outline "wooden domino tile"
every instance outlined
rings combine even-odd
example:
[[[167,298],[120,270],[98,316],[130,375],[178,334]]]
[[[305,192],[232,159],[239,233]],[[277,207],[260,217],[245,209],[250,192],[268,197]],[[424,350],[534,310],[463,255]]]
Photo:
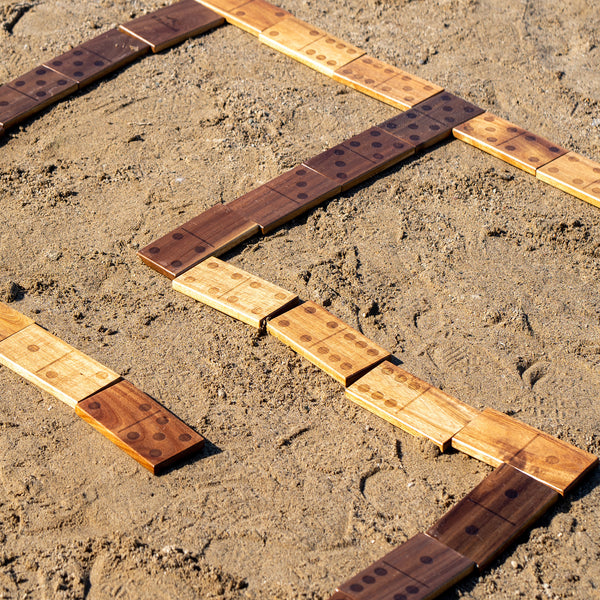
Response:
[[[553,504],[558,500],[559,496],[554,490],[507,465],[502,465],[428,530],[427,534],[472,560],[482,569],[486,566]]]
[[[483,109],[457,96],[446,91],[444,91],[416,105],[414,108],[420,112],[441,123],[455,127],[476,116],[483,113]]]
[[[365,180],[381,170],[381,166],[359,154],[351,150],[342,143],[333,147],[303,163],[303,164],[327,177],[341,186],[341,190],[345,191]]]
[[[569,152],[536,170],[536,176],[541,180],[600,208],[600,164],[574,152]]]
[[[369,56],[363,56],[335,71],[331,76],[336,80],[388,104],[404,110],[408,109],[444,90],[442,88],[418,77],[410,74]]]
[[[356,47],[330,35],[320,38],[301,49],[295,57],[300,62],[326,75],[331,76],[335,70],[363,55],[364,51]]]
[[[20,121],[32,114],[76,91],[78,86],[75,81],[41,65],[0,88],[0,116],[3,126],[7,127]],[[6,88],[10,88],[20,94],[12,94]]]
[[[321,38],[325,37],[327,33],[311,25],[293,17],[289,17],[282,20],[274,26],[268,28],[259,34],[259,41],[270,47],[296,59],[298,59],[301,50],[305,47]]]
[[[54,336],[36,324],[32,324],[0,342],[0,363],[4,365],[72,407],[79,401],[94,393],[119,378],[119,375]]]
[[[16,90],[5,84],[0,87],[0,125],[4,128],[8,128],[15,125],[40,109],[40,103],[27,95]]]
[[[479,411],[421,380],[388,361],[384,361],[346,389],[346,395],[353,401],[398,427],[412,434],[427,437],[444,451],[450,447],[454,435],[479,414]]]
[[[252,275],[245,271],[213,257],[197,265],[173,281],[173,289],[183,293],[228,315],[254,327],[261,328],[267,318],[280,313],[297,303],[298,296],[266,281]]]
[[[420,150],[430,146],[451,135],[452,127],[449,125],[445,125],[415,110],[409,110],[394,117],[382,123],[378,127],[390,134],[414,146],[416,150]]]
[[[453,447],[493,466],[498,466],[502,463],[507,463],[563,494],[568,490],[598,463],[598,457],[550,436],[538,430],[490,408],[486,408],[451,439]]]
[[[289,221],[341,191],[341,186],[324,176],[304,166],[300,165],[229,203],[227,206],[260,226],[262,233],[266,234],[284,223]]]
[[[343,145],[348,147],[354,152],[379,165],[382,170],[414,154],[415,150],[415,146],[389,134],[381,128],[373,127],[345,141]]]
[[[473,561],[458,553],[432,537],[419,533],[369,567],[338,587],[331,600],[431,600],[473,571],[475,565]]]
[[[176,277],[210,256],[216,256],[228,250],[259,231],[259,226],[224,205],[216,205],[203,213],[138,251],[138,255],[144,263],[170,279]]]
[[[157,474],[175,462],[201,449],[204,444],[204,439],[161,405],[126,380],[122,380],[78,403],[75,408],[77,414],[101,433],[153,473]]]
[[[512,123],[490,113],[486,112],[473,118],[454,128],[453,133],[455,137],[482,150],[491,154],[495,154],[495,148],[500,145],[526,132]]]
[[[249,0],[195,0],[217,13],[225,17],[229,14],[235,9],[249,2]]]
[[[267,322],[267,331],[275,337],[279,339],[344,385],[349,385],[368,369],[390,356],[389,352],[373,343],[367,338],[318,305],[308,301]]]
[[[264,0],[253,0],[235,8],[225,14],[220,12],[226,19],[230,23],[256,36],[266,29],[275,25],[285,18],[288,18],[292,16],[289,12]]]
[[[220,25],[224,22],[223,18],[194,0],[181,0],[181,1],[135,19],[120,26],[120,30],[150,45],[154,52],[159,52],[188,38],[197,35]]]
[[[89,51],[100,56],[111,64],[112,68],[116,69],[124,65],[149,52],[150,48],[149,44],[124,33],[117,29],[112,29],[96,37],[81,44],[79,48]]]
[[[528,132],[526,132],[502,144],[496,146],[494,155],[500,158],[506,162],[523,170],[530,174],[535,175],[537,169],[559,157],[567,153],[567,149],[562,148],[543,138]]]
[[[80,88],[96,80],[116,68],[112,63],[100,56],[83,48],[76,48],[45,63],[44,66],[70,78],[76,81]]]
[[[17,332],[34,323],[34,321],[5,304],[0,301],[0,342]]]

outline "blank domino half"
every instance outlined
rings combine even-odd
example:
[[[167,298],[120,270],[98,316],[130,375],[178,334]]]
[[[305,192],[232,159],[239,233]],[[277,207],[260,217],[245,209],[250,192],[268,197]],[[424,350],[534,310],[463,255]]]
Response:
[[[33,324],[34,321],[0,301],[0,341],[1,341],[29,326]]]
[[[574,152],[570,152],[537,169],[536,176],[540,180],[579,198],[600,208],[600,164]]]
[[[150,45],[154,52],[159,52],[188,38],[199,34],[223,24],[224,19],[209,9],[194,0],[181,0],[181,1],[165,7],[133,20],[120,26],[120,30]]]
[[[315,303],[308,301],[267,322],[267,331],[279,339],[344,385],[349,385],[364,372],[389,356],[389,352],[373,343],[367,338]]]
[[[266,319],[285,310],[298,301],[296,295],[216,258],[210,258],[173,280],[174,289],[256,328],[261,328]]]
[[[384,361],[346,389],[346,397],[398,427],[412,434],[427,437],[444,451],[450,447],[453,436],[478,415],[479,411],[421,380],[388,361]]]
[[[484,568],[524,531],[538,519],[559,497],[556,491],[508,465],[502,465],[456,505],[428,530],[427,534],[474,561],[480,569]]]
[[[35,324],[31,324],[0,342],[0,363],[4,365],[72,407],[76,407],[76,403],[118,379],[119,375],[72,347]]]
[[[161,405],[126,380],[122,380],[78,403],[75,408],[78,415],[155,475],[175,462],[202,448],[204,444],[203,438]]]
[[[337,588],[330,600],[431,600],[473,571],[475,566],[473,561],[450,548],[432,537],[420,533],[415,536]]]
[[[498,466],[503,463],[509,464],[556,490],[563,495],[599,462],[597,457],[490,408],[486,408],[451,439],[453,447],[493,466]]]

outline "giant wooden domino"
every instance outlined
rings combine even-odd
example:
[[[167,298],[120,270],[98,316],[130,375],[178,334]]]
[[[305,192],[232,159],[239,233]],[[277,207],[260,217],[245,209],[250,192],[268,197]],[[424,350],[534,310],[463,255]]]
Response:
[[[111,370],[67,344],[36,324],[31,319],[0,302],[0,364],[9,368],[73,408],[75,412],[154,474],[158,473],[182,458],[202,448],[204,442],[203,438],[158,403]]]
[[[434,598],[476,568],[483,568],[597,464],[598,458],[490,408],[480,412],[401,369],[390,354],[316,304],[300,301],[294,294],[214,258],[258,232],[264,234],[335,195],[346,190],[451,134],[589,203],[600,206],[600,164],[561,147],[496,116],[430,83],[367,55],[363,51],[263,0],[185,0],[131,21],[49,61],[0,88],[0,133],[40,110],[149,51],[157,52],[227,21],[257,36],[259,41],[352,88],[406,111],[341,143],[224,206],[215,206],[170,232],[138,252],[144,262],[173,281],[173,288],[248,324],[265,329],[345,385],[348,398],[411,434],[426,437],[445,451],[451,446],[498,468],[426,532],[411,539],[339,587],[331,598],[341,600],[413,600]],[[0,303],[0,361],[76,409],[77,413],[154,473],[202,445],[202,438],[153,400],[108,369],[51,335],[21,314]]]

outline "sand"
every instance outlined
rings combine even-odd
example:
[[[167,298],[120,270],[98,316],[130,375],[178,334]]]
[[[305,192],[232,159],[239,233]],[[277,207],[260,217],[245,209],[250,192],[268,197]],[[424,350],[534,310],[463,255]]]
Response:
[[[156,478],[75,416],[72,410],[3,367],[0,372],[0,598],[113,598],[324,599],[341,582],[432,523],[491,471],[487,466],[458,453],[439,454],[430,443],[412,437],[347,401],[339,384],[276,340],[173,291],[168,281],[139,262],[135,251],[204,209],[232,199],[320,151],[397,113],[394,109],[343,86],[259,44],[255,38],[230,25],[137,63],[31,119],[0,141],[0,298],[70,343],[131,380],[208,438],[201,455]],[[443,143],[261,238],[252,238],[224,258],[325,307],[398,356],[408,370],[476,407],[493,407],[598,455],[600,451],[600,300],[600,211],[460,141]],[[281,1],[286,9],[387,61],[434,82],[514,122],[593,158],[600,159],[600,15],[591,1],[375,0]],[[481,575],[471,576],[443,597],[447,599],[600,598],[600,475],[596,471]],[[3,0],[0,5],[0,82],[10,79],[106,29],[160,5],[156,2],[30,2],[29,8]]]

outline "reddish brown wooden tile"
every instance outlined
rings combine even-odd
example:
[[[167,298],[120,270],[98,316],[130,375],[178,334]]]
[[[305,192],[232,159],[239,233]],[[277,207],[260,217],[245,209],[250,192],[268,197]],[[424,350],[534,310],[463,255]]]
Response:
[[[34,323],[34,321],[5,304],[0,301],[0,341],[1,341],[29,326]]]
[[[428,147],[451,135],[452,127],[449,125],[445,125],[415,110],[410,110],[396,116],[386,121],[378,126],[380,128],[403,141],[415,146],[416,150]]]
[[[230,23],[252,34],[257,36],[266,29],[277,24],[283,19],[292,16],[289,12],[264,0],[252,0],[232,10],[226,14],[221,13],[226,19]]]
[[[441,123],[455,127],[467,121],[484,112],[484,110],[451,93],[444,91],[414,106],[415,109]]]
[[[324,152],[309,160],[304,162],[305,165],[327,177],[341,186],[342,192],[356,185],[371,176],[377,168],[376,163],[354,152],[342,144],[340,144]]]
[[[6,85],[0,86],[0,125],[5,128],[9,128],[23,120],[40,109],[40,103],[27,95],[20,92]]]
[[[155,475],[177,461],[202,448],[204,444],[204,439],[161,405],[127,381],[122,380],[78,403],[75,410],[77,414]]]
[[[94,38],[83,43],[78,47],[94,53],[100,56],[109,62],[116,69],[124,65],[149,52],[150,48],[149,44],[134,38],[116,29],[112,29]]]
[[[102,57],[83,48],[76,48],[43,64],[54,71],[76,81],[82,87],[90,83],[116,68],[107,60]]]
[[[235,200],[227,205],[242,214],[247,218],[259,224],[263,233],[267,233],[282,224],[292,219],[329,198],[340,192],[341,187],[328,178],[302,165],[289,171]]]
[[[3,125],[13,124],[53,103],[58,101],[67,95],[77,90],[77,82],[44,66],[40,66],[3,86],[11,88],[35,101],[33,105],[25,98],[8,92],[0,93],[0,102],[9,102],[4,107],[0,104],[0,114],[5,110],[8,116],[13,118],[6,123],[2,120]],[[15,114],[20,112],[20,115]]]
[[[170,279],[174,278],[211,255],[216,257],[259,231],[259,226],[227,206],[218,205],[213,207],[140,250],[138,254],[144,263]]]
[[[194,0],[183,0],[133,20],[120,26],[122,31],[149,44],[154,52],[158,52],[176,44],[190,37],[197,35],[220,25],[224,22],[223,18]]]
[[[427,600],[435,597],[471,572],[474,568],[473,562],[436,540],[424,534],[418,534],[336,589],[336,599],[349,598],[353,600]]]
[[[428,534],[475,562],[479,568],[485,567],[554,503],[560,497],[554,490],[507,465],[502,465],[428,530]]]
[[[415,146],[394,136],[387,133],[378,127],[373,127],[355,136],[344,142],[344,145],[348,147],[353,151],[380,166],[382,170],[406,158],[415,153]]]

